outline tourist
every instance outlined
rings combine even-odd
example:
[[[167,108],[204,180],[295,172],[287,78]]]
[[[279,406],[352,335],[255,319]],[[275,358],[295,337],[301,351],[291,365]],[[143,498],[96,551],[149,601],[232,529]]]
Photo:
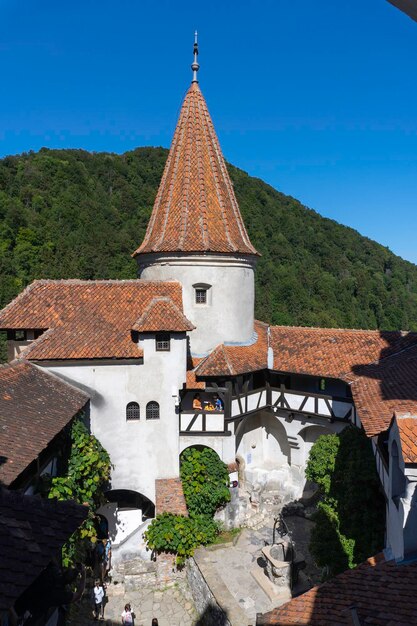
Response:
[[[133,626],[134,624],[135,615],[131,608],[131,607],[130,603],[129,603],[125,605],[124,610],[121,615],[122,619],[122,624],[124,625],[128,625]]]
[[[202,405],[201,401],[200,394],[196,393],[194,396],[193,401],[193,407],[191,408],[202,411]]]
[[[157,618],[153,618],[152,621],[151,626],[158,626],[158,620]]]
[[[102,540],[97,540],[94,551],[94,576],[100,579],[102,585],[104,581],[105,565],[105,546]]]
[[[112,553],[111,546],[111,540],[109,536],[108,536],[106,540],[103,540],[104,548],[105,548],[104,559],[103,578],[106,579],[111,568],[111,557]]]
[[[223,405],[221,400],[217,394],[214,395],[214,400],[215,404],[214,404],[216,412],[217,411],[222,411],[223,409]]]
[[[99,619],[104,620],[104,600],[105,592],[101,582],[99,579],[96,579],[94,588],[93,589],[94,611],[94,619],[97,620]]]

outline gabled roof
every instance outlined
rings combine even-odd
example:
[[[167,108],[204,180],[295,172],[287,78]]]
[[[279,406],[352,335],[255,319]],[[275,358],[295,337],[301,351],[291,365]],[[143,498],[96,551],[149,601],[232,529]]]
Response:
[[[88,507],[78,505],[71,501],[61,502],[43,499],[38,496],[23,495],[19,492],[9,491],[0,486],[0,611],[8,611],[17,599],[34,581],[47,566],[52,558],[58,555],[62,546],[87,517]]]
[[[206,358],[201,361],[195,369],[195,373],[198,377],[219,376],[232,376],[247,372],[265,369],[267,366],[268,339],[267,341],[268,326],[261,322],[255,321],[256,340],[251,345],[245,346],[238,346],[221,344],[214,349]]]
[[[58,434],[86,404],[89,398],[86,394],[49,373],[27,362],[16,361],[9,364],[0,366],[0,455],[3,459],[0,465],[0,483],[10,485],[39,455]]]
[[[49,329],[24,352],[25,358],[32,360],[65,359],[137,359],[143,357],[143,352],[132,338],[132,329],[135,323],[155,297],[168,297],[182,312],[182,287],[178,281],[113,280],[93,281],[71,280],[38,280],[31,284],[0,313],[0,329]]]
[[[252,245],[247,234],[221,150],[205,101],[198,85],[195,81],[189,89],[184,100],[163,175],[143,243],[133,255],[155,252],[236,253],[251,255],[258,254]]]
[[[348,570],[329,581],[308,591],[266,614],[257,616],[256,626],[288,626],[292,625],[303,626],[352,626],[353,622],[350,607],[354,606],[360,624],[387,626],[407,626],[417,623],[417,561],[407,564],[398,564],[394,561],[385,561],[383,554],[369,559],[354,569]]]
[[[405,464],[417,464],[417,415],[410,416],[409,414],[401,415],[396,414],[395,417],[399,432],[402,454]],[[417,409],[417,402],[416,404],[416,411]]]
[[[143,313],[131,329],[140,332],[152,332],[159,331],[182,332],[194,330],[195,327],[185,316],[178,306],[168,297],[154,297],[151,301]]]

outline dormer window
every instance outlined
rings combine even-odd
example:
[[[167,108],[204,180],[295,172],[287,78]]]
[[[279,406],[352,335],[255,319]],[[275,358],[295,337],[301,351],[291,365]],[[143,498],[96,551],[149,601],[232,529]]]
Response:
[[[156,351],[170,351],[170,334],[168,333],[157,333],[155,339],[155,347]]]
[[[197,305],[210,305],[211,303],[210,299],[211,293],[211,285],[200,283],[193,285],[194,291],[194,303]]]

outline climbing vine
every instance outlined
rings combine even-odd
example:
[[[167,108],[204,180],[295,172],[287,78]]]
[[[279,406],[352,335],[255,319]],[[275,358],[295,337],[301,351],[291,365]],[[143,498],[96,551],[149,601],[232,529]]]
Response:
[[[160,552],[169,552],[177,555],[177,565],[183,565],[187,557],[191,556],[196,548],[201,545],[206,545],[214,542],[219,532],[219,524],[213,520],[214,512],[230,500],[229,483],[229,476],[226,464],[221,461],[216,453],[211,448],[188,448],[181,454],[181,466],[180,473],[183,490],[187,505],[189,517],[164,513],[156,517],[149,526],[144,536],[150,549]]]
[[[74,422],[71,432],[71,449],[66,476],[53,477],[48,497],[60,500],[73,500],[80,504],[85,504],[89,506],[89,515],[81,527],[77,530],[63,547],[63,563],[66,567],[76,560],[83,560],[87,546],[97,540],[94,511],[105,501],[103,491],[110,477],[111,464],[109,455],[96,438],[89,433],[82,420],[82,416]]]
[[[315,482],[320,486],[321,497],[314,520],[316,524],[311,534],[310,550],[318,565],[326,568],[330,576],[354,567],[367,558],[377,553],[383,547],[385,507],[370,441],[360,429],[352,426],[344,429],[339,435],[321,435],[311,448],[306,470],[307,479]]]
[[[191,448],[186,449],[181,456],[181,464],[180,473],[184,494],[189,512],[191,517],[195,515],[204,515],[212,518],[217,509],[230,501],[229,476],[227,465],[220,459],[215,451],[210,448]]]

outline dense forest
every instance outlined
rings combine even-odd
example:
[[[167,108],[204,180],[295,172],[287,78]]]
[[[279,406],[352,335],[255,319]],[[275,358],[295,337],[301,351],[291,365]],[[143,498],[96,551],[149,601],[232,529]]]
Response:
[[[103,153],[92,154],[81,150],[42,150],[0,160],[0,306],[5,305],[26,285],[36,278],[135,278],[136,264],[130,255],[142,241],[168,151],[161,148],[140,148],[122,155]],[[253,244],[263,254],[258,264],[256,314],[259,319],[277,324],[310,325],[394,329],[417,329],[417,266],[403,260],[384,247],[339,224],[320,215],[233,166],[228,166],[243,216]]]

